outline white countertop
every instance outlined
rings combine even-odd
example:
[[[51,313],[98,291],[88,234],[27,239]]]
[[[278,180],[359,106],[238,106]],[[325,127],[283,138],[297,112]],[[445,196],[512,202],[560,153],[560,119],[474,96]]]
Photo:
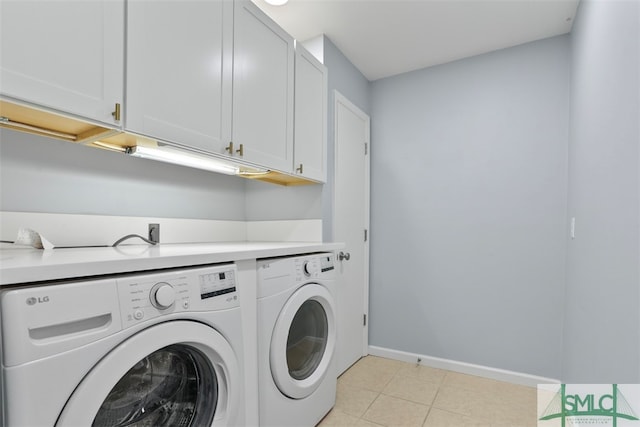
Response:
[[[233,242],[227,243],[173,244],[162,244],[157,246],[139,245],[123,245],[116,247],[70,248],[58,248],[50,250],[42,250],[4,245],[0,248],[0,286],[73,278],[159,269],[283,256],[325,251],[332,251],[343,247],[343,243],[299,242]]]

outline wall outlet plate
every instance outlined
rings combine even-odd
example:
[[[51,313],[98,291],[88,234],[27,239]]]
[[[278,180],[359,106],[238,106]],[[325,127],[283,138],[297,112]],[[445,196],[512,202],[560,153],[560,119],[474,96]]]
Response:
[[[148,239],[153,242],[158,243],[159,243],[160,239],[160,225],[156,223],[150,223],[152,224],[148,224]]]

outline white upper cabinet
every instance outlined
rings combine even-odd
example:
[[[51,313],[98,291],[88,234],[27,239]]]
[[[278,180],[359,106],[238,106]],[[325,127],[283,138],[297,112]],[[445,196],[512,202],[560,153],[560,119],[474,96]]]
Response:
[[[233,47],[233,2],[225,0],[166,1],[128,0],[127,69],[127,92],[126,129],[133,132],[209,152],[222,153],[231,139],[232,63]]]
[[[294,142],[294,174],[325,183],[326,179],[327,102],[327,76],[326,67],[321,63],[299,43],[296,47],[295,75]]]
[[[116,104],[122,104],[123,95],[124,45],[124,0],[84,1],[33,1],[1,0],[0,5],[0,92],[3,96],[104,123],[112,127],[119,127],[119,122],[113,114]]]
[[[291,173],[293,168],[293,125],[294,39],[248,0],[238,0],[235,5],[234,28],[233,112],[233,141],[235,150],[242,148],[242,152],[233,153],[248,162]]]

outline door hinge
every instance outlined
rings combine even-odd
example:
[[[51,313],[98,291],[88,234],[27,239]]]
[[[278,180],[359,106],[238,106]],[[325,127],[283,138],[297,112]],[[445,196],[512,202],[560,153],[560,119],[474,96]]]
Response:
[[[366,326],[367,324],[367,314],[363,314],[363,326]]]
[[[366,228],[364,231],[364,241],[367,242],[368,238],[368,231]]]
[[[365,148],[365,155],[368,155],[368,143],[365,142],[364,144]]]

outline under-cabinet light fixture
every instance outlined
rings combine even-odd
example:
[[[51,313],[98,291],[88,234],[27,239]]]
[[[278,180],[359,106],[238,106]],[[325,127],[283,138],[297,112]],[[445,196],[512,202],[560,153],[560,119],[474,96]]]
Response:
[[[289,1],[287,0],[265,0],[266,3],[275,6],[280,6],[285,4]]]
[[[134,146],[127,150],[128,154],[137,157],[155,160],[184,166],[206,170],[229,175],[238,175],[240,172],[240,168],[236,166],[228,164],[220,160],[210,157],[168,146],[153,147],[139,146]]]

